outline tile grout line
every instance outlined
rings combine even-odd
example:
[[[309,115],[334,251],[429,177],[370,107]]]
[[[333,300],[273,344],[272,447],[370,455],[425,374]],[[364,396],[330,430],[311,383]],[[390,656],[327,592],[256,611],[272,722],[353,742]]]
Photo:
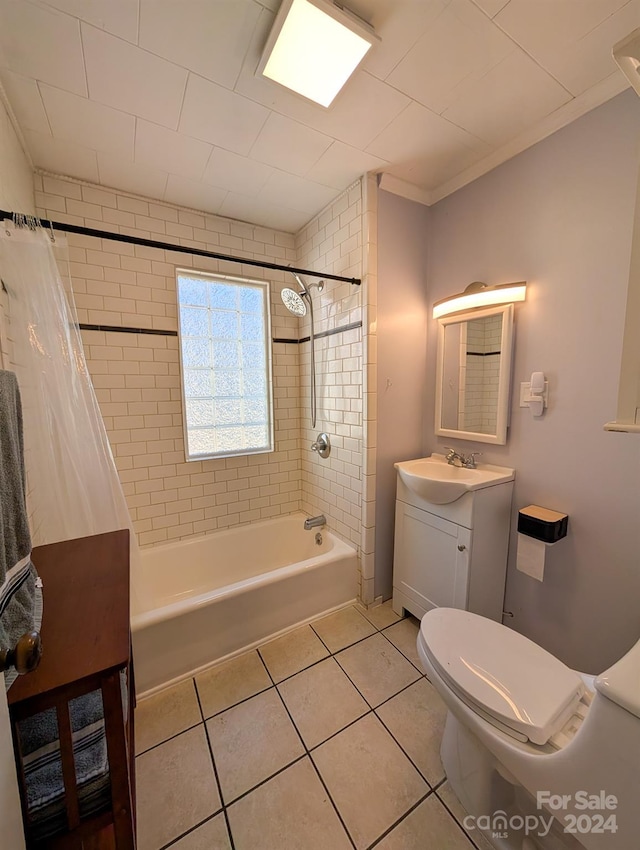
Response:
[[[474,841],[473,839],[456,817],[441,796],[437,792],[447,780],[446,775],[436,790],[436,793],[437,798],[455,823],[465,836],[471,845],[476,850],[480,850],[479,844]]]
[[[231,829],[224,797],[213,751],[213,749],[204,717],[200,696],[195,679],[193,676],[192,680],[201,716],[203,719],[204,732],[208,747],[212,765],[218,789],[221,804],[231,848],[231,850],[235,850],[235,845]]]
[[[427,799],[434,794],[433,789],[429,788],[429,791],[416,802],[399,818],[369,845],[367,846],[367,850],[372,850],[415,810]]]
[[[274,682],[274,687],[283,706],[295,730],[299,737],[305,752],[305,756],[309,761],[316,773],[321,784],[324,789],[331,804],[344,830],[344,831],[354,850],[356,850],[356,846],[332,796],[331,795],[312,757],[300,732],[297,727],[293,718],[283,698]],[[271,680],[274,681],[263,657],[260,655],[261,660]]]
[[[222,813],[224,817],[232,850],[235,850],[227,809],[298,762],[308,758],[353,848],[355,844],[313,758],[313,752],[369,715],[374,716],[418,774],[425,782],[429,790],[400,817],[368,846],[368,850],[372,850],[425,800],[434,793],[470,843],[475,847],[475,843],[450,810],[437,792],[446,783],[446,776],[437,783],[432,785],[378,715],[377,710],[424,678],[424,674],[384,700],[377,706],[372,706],[340,664],[336,656],[345,650],[365,641],[402,621],[398,620],[380,629],[354,608],[361,617],[374,628],[375,632],[333,652],[309,622],[308,625],[329,654],[276,683],[258,646],[255,650],[269,678],[271,685],[217,712],[209,718],[205,717],[195,676],[191,678],[201,719],[199,723],[191,726],[138,754],[142,755],[203,724],[222,807],[161,848],[165,850]],[[304,753],[227,804],[224,799],[211,743],[206,726],[207,721],[271,689],[275,690],[301,742]],[[277,686],[331,658],[334,660],[354,689],[362,698],[369,710],[311,748],[307,746]],[[415,670],[415,665],[387,636],[383,636]]]

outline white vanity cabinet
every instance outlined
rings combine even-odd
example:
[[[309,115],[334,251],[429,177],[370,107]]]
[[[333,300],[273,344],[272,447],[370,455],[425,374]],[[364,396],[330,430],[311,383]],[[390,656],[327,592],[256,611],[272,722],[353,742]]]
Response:
[[[433,607],[454,607],[468,610],[500,622],[502,618],[507,561],[513,479],[467,492],[449,504],[434,504],[422,498],[399,477],[397,485],[393,589],[393,610],[401,616],[405,610],[420,618]]]

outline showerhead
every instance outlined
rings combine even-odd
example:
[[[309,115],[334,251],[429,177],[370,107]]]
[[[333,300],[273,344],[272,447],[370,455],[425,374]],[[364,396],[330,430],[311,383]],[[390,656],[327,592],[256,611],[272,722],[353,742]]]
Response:
[[[303,293],[298,293],[289,288],[283,288],[280,293],[284,306],[294,315],[298,317],[304,317],[307,312],[307,308],[302,296],[307,294],[307,290],[303,288]]]

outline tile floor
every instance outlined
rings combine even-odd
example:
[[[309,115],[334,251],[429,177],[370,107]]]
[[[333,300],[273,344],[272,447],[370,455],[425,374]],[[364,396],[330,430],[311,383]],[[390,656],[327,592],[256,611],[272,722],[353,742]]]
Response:
[[[477,834],[470,839],[460,825],[464,813],[445,780],[438,752],[446,712],[438,695],[420,670],[415,644],[419,622],[410,617],[399,620],[388,603],[370,611],[351,606],[301,628],[139,703],[136,713],[138,817],[138,850],[367,850],[485,850],[490,846]]]

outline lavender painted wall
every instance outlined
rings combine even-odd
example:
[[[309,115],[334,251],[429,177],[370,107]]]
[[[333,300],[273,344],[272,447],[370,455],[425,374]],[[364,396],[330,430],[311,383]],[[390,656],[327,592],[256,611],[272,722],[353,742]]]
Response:
[[[427,315],[426,279],[427,271],[427,240],[429,212],[427,207],[381,190],[378,194],[377,395],[377,420],[375,582],[375,596],[391,597],[392,587],[393,539],[396,476],[393,462],[421,456],[422,452],[427,364],[425,355]]]
[[[526,304],[517,305],[511,422],[506,447],[459,441],[459,449],[484,451],[483,461],[512,466],[517,470],[505,608],[513,612],[512,625],[575,668],[597,673],[611,664],[640,637],[640,436],[604,432],[601,426],[615,415],[628,275],[640,135],[640,99],[629,90],[431,208],[428,289],[429,304],[477,279],[491,284],[526,279],[529,285]],[[548,550],[544,582],[538,582],[515,570],[515,511],[531,502],[569,513],[569,536]],[[528,409],[519,408],[517,387],[535,370],[544,370],[550,385],[550,406],[541,419],[534,419]],[[444,442],[433,435],[436,323],[429,318],[424,452],[439,450]],[[422,380],[415,378],[415,392],[421,392]]]

